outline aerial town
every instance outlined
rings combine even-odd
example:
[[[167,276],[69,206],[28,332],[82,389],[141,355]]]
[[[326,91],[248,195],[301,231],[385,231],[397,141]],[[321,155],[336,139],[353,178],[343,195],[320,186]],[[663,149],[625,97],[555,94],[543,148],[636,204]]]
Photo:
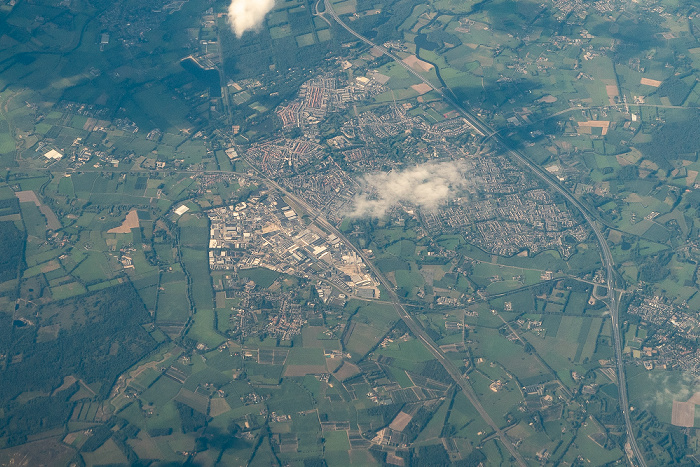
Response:
[[[209,243],[209,262],[211,270],[227,270],[238,271],[242,269],[262,267],[275,271],[312,280],[322,280],[349,294],[364,298],[379,298],[378,284],[356,252],[334,235],[324,232],[313,224],[307,225],[287,203],[273,192],[261,192],[259,196],[236,205],[211,210],[207,214],[211,222],[211,231]]]
[[[484,1],[356,0],[214,0],[70,1],[0,0],[0,405],[0,464],[76,466],[125,465],[438,466],[613,466],[700,465],[700,385],[700,6],[694,0],[488,0]]]

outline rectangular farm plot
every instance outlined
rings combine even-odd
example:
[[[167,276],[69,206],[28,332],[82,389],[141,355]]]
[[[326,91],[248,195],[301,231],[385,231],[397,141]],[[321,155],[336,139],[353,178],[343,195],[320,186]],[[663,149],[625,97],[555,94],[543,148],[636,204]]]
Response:
[[[262,365],[255,363],[246,363],[246,372],[249,379],[253,382],[261,384],[278,384],[283,373],[284,367],[280,365]]]
[[[201,413],[206,415],[208,410],[209,398],[201,394],[182,388],[179,392],[175,399],[176,401],[186,405],[195,410]]]
[[[539,378],[544,375],[549,380],[549,372],[535,357],[524,352],[522,346],[508,340],[496,331],[491,329],[480,329],[476,340],[478,340],[478,346],[474,353],[485,358],[499,363],[521,380],[528,378]],[[536,341],[540,340],[535,334],[528,334],[527,339],[537,348]]]
[[[648,78],[641,78],[640,83],[640,84],[655,87],[660,87],[662,83],[662,81],[650,79]]]
[[[346,348],[351,354],[353,360],[359,359],[367,353],[383,336],[385,332],[384,331],[363,323],[353,323],[346,339]]]
[[[434,66],[424,61],[419,59],[415,55],[411,55],[402,60],[403,62],[414,70],[418,72],[428,72],[434,68]]]
[[[583,361],[588,358],[591,359],[596,349],[597,338],[600,332],[603,319],[601,318],[593,318],[591,321],[590,328],[584,341],[579,340],[579,348],[577,349],[578,361]]]
[[[185,323],[189,317],[190,310],[187,298],[187,283],[184,281],[175,281],[177,282],[162,283],[159,291],[157,304],[156,321],[159,323],[168,323],[172,322],[179,323]]]
[[[689,402],[673,401],[671,424],[675,426],[692,428],[694,426],[695,414],[695,404],[689,400]]]
[[[421,95],[422,95],[432,90],[432,88],[426,83],[419,83],[421,84],[412,85],[411,88],[417,92]]]
[[[307,46],[312,45],[315,43],[315,39],[313,34],[312,33],[308,33],[306,34],[300,35],[296,37],[296,40],[298,47],[303,47]]]
[[[578,122],[578,126],[577,131],[580,134],[598,134],[593,131],[595,130],[600,131],[600,134],[604,136],[608,133],[611,123],[610,121],[588,121],[584,122]]]
[[[46,233],[47,227],[45,219],[38,207],[32,202],[20,202],[22,218],[23,219],[28,235],[33,236],[42,240],[46,239]]]
[[[289,350],[283,349],[260,349],[258,352],[258,364],[282,365],[286,363],[285,362],[289,353]]]
[[[336,350],[340,349],[339,341],[335,335],[324,326],[305,326],[302,330],[302,339],[304,347],[309,348],[320,348],[328,350]]]
[[[345,0],[340,2],[339,2],[334,5],[334,9],[338,15],[352,14],[357,12],[357,0]]]
[[[612,85],[608,84],[610,85],[606,85],[606,91],[611,105],[615,105],[615,98],[620,96],[619,95],[619,91],[617,85]]]
[[[308,348],[300,348],[296,347],[291,349],[287,358],[287,365],[321,365],[325,366],[325,361],[323,353],[320,349]]]
[[[287,10],[276,10],[269,13],[267,17],[267,22],[268,26],[274,26],[285,23],[289,20]]]
[[[308,348],[292,348],[286,361],[286,367],[284,372],[284,376],[289,377],[300,376],[304,376],[308,374],[319,374],[327,372],[324,355],[322,349]]]
[[[97,281],[103,281],[111,278],[112,276],[111,269],[107,258],[103,252],[95,252],[89,251],[86,256],[72,272],[73,275],[86,283],[93,283]]]
[[[47,227],[54,230],[61,228],[61,225],[58,219],[51,209],[40,201],[37,197],[34,191],[20,191],[15,193],[15,194],[21,203],[34,203],[39,209],[39,211],[44,215],[46,228]]]
[[[287,24],[283,24],[285,25],[276,26],[269,28],[269,32],[272,39],[281,39],[285,37],[291,36],[292,32],[291,27]]]
[[[324,433],[325,443],[324,445],[327,450],[332,451],[346,451],[350,449],[350,443],[348,437],[347,431],[335,431],[331,432]]]
[[[129,463],[127,459],[112,439],[110,438],[101,446],[93,452],[84,452],[82,455],[87,465],[98,465],[104,462],[118,464],[124,464]]]
[[[82,284],[75,282],[70,283],[51,287],[51,293],[54,300],[61,300],[88,292]]]
[[[360,374],[361,370],[355,365],[346,361],[334,373],[335,378],[342,382],[351,378],[359,374]],[[413,386],[412,382],[410,385]]]
[[[226,399],[222,398],[215,398],[210,401],[209,415],[212,417],[216,417],[225,413],[231,410],[231,408]]]
[[[402,431],[406,427],[413,417],[405,412],[401,411],[394,419],[391,423],[390,426],[391,429],[397,431]]]
[[[176,396],[181,388],[182,384],[167,376],[162,376],[145,391],[141,395],[141,400],[150,404],[153,404],[157,406],[162,406]]]
[[[392,326],[395,322],[397,318],[396,313],[391,306],[375,304],[366,304],[355,301],[351,301],[346,305],[346,309],[350,309],[354,306],[359,305],[359,309],[348,325],[343,338],[346,348],[351,354],[353,360],[359,359],[369,351],[384,335]]]
[[[575,317],[562,316],[561,323],[558,330],[556,338],[564,342],[574,343],[577,342],[583,320]]]

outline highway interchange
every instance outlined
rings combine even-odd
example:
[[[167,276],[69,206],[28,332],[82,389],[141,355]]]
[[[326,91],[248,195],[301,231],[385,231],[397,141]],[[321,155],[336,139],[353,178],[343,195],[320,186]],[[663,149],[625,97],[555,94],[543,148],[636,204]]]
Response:
[[[446,94],[444,90],[437,87],[427,79],[415,71],[398,57],[382,46],[378,46],[368,39],[354,31],[342,21],[334,10],[330,0],[324,0],[326,12],[342,27],[348,32],[363,42],[379,50],[406,69],[410,73],[437,92],[471,124],[477,132],[486,138],[492,138],[502,146],[507,154],[513,159],[528,167],[531,171],[571,203],[582,215],[593,231],[599,244],[602,259],[606,269],[608,292],[610,296],[609,307],[612,322],[615,359],[617,373],[620,405],[625,421],[628,442],[638,465],[646,467],[646,463],[636,441],[629,414],[629,406],[622,351],[622,345],[619,324],[619,304],[615,290],[616,282],[612,254],[608,244],[600,228],[587,208],[565,188],[545,172],[542,168],[521,152],[512,148],[500,135],[485,124],[475,115],[467,110]]]
[[[636,441],[630,417],[619,323],[619,300],[617,296],[614,263],[611,251],[595,215],[556,180],[537,164],[519,150],[513,148],[498,132],[493,130],[476,115],[466,109],[452,98],[445,90],[436,86],[405,63],[397,56],[381,45],[377,45],[352,29],[342,21],[334,10],[330,0],[323,0],[325,11],[321,12],[319,8],[321,0],[315,4],[315,13],[330,24],[326,13],[340,26],[359,40],[380,51],[400,65],[419,80],[426,84],[463,116],[480,136],[498,143],[510,158],[524,165],[551,188],[560,194],[573,206],[578,210],[595,235],[606,272],[606,281],[609,297],[608,305],[612,322],[614,351],[618,385],[620,407],[625,421],[628,445],[633,455],[629,460],[631,464],[646,467],[646,462]],[[514,462],[521,466],[527,466],[526,462],[505,434],[484,409],[468,381],[451,361],[445,357],[436,344],[406,310],[395,293],[394,288],[363,252],[357,248],[340,232],[312,207],[286,190],[261,172],[249,161],[250,165],[267,181],[308,212],[314,214],[314,222],[345,241],[365,262],[388,292],[396,312],[416,336],[445,368],[477,410],[482,418],[489,424],[511,455]]]

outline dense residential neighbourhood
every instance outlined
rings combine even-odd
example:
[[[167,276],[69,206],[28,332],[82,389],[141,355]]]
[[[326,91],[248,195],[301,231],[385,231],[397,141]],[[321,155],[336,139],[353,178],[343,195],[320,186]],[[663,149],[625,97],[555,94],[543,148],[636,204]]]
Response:
[[[0,395],[0,465],[194,465],[359,466],[694,465],[700,463],[696,405],[700,404],[699,155],[700,8],[693,0],[512,1],[388,0],[186,1],[0,0]]]

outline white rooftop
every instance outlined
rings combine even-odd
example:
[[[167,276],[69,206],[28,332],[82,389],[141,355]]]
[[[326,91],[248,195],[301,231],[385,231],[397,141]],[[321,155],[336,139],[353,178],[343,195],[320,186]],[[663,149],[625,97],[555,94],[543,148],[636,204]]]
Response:
[[[180,216],[189,211],[189,209],[186,205],[182,205],[173,211],[173,212],[179,216]]]
[[[61,153],[53,149],[43,155],[47,158],[55,160],[60,160],[63,156]]]

